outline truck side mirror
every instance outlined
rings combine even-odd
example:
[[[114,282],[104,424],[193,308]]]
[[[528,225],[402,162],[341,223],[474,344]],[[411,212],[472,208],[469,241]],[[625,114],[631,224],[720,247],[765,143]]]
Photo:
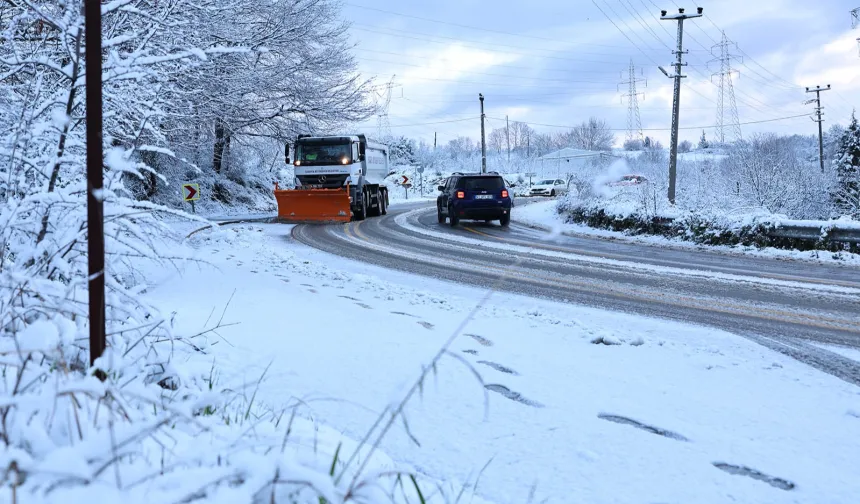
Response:
[[[364,161],[366,157],[366,144],[363,143],[359,143],[359,161]]]
[[[291,160],[290,159],[289,153],[290,149],[290,145],[291,144],[287,143],[285,145],[285,164],[290,164]]]

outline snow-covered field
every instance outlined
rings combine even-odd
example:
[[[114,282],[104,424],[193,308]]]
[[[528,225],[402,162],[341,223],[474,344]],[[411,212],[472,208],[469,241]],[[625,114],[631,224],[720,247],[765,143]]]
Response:
[[[825,251],[801,251],[772,248],[761,248],[737,246],[708,246],[651,235],[629,235],[622,232],[592,228],[583,224],[573,223],[565,223],[562,216],[556,210],[557,200],[550,200],[519,206],[512,214],[512,220],[530,226],[548,230],[556,234],[563,233],[592,236],[647,244],[658,246],[693,249],[707,249],[721,252],[782,259],[800,260],[823,263],[860,265],[860,255],[843,251],[836,255]],[[787,226],[798,221],[784,221]],[[803,221],[815,223],[819,221]]]
[[[452,335],[457,335],[449,351],[406,407],[407,428],[400,420],[382,441],[381,448],[390,458],[377,460],[375,468],[397,463],[455,490],[466,484],[466,503],[473,492],[490,502],[555,502],[852,502],[860,490],[854,470],[860,462],[860,395],[854,387],[732,335],[717,330],[496,293],[481,305],[488,292],[450,283],[406,275],[329,256],[291,241],[287,225],[242,225],[198,232],[189,240],[199,258],[210,264],[185,267],[180,275],[159,271],[158,286],[148,291],[149,298],[168,312],[176,310],[175,329],[192,333],[223,312],[224,326],[212,338],[211,355],[194,357],[217,371],[219,386],[254,388],[257,407],[279,411],[301,403],[299,414],[326,426],[318,432],[328,454],[336,444],[334,431],[360,441],[382,411],[404,398],[406,389]]]

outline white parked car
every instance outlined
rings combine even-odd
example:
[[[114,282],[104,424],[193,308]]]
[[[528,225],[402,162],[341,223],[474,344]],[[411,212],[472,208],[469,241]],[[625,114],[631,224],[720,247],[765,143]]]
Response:
[[[560,179],[549,179],[540,181],[532,187],[529,193],[530,196],[555,196],[562,195],[568,192],[568,187],[566,182]]]

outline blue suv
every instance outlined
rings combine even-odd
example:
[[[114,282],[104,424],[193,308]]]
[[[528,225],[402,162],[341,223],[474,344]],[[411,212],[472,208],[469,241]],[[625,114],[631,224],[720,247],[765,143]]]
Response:
[[[456,226],[461,219],[490,221],[498,219],[503,227],[509,225],[512,205],[512,199],[502,176],[495,172],[470,174],[454,173],[438,188],[441,193],[437,199],[438,223],[444,223],[448,220],[451,226]]]

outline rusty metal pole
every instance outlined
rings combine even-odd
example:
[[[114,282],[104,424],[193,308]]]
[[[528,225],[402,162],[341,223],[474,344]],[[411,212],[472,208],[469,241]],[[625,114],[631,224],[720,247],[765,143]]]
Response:
[[[88,188],[87,195],[87,238],[89,284],[90,362],[91,366],[103,353],[106,347],[105,310],[105,252],[103,190],[103,146],[102,141],[103,129],[101,0],[85,0],[84,10],[85,22],[86,92],[86,129],[87,173]],[[104,380],[104,374],[97,371],[97,375]]]

